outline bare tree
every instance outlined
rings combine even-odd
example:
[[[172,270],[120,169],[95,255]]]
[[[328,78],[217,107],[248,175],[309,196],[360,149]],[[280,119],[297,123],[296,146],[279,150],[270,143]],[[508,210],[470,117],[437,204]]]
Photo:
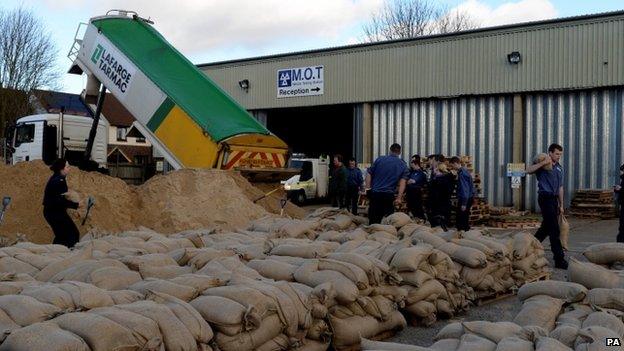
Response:
[[[41,21],[30,11],[20,8],[9,11],[0,12],[0,132],[2,132],[6,122],[12,122],[17,118],[29,112],[28,97],[33,90],[44,87],[57,88],[60,75],[56,64],[57,50],[50,35]]]
[[[384,6],[377,12],[372,15],[370,21],[363,26],[365,41],[372,42],[378,41],[411,38],[440,33],[446,33],[476,28],[480,25],[467,14],[456,10],[452,11],[429,0],[386,0]]]

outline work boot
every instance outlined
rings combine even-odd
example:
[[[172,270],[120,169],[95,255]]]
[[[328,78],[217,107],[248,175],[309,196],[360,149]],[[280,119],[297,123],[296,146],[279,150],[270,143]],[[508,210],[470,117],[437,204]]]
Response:
[[[563,260],[557,261],[555,263],[555,268],[560,269],[568,270],[568,263],[565,259],[561,259]]]

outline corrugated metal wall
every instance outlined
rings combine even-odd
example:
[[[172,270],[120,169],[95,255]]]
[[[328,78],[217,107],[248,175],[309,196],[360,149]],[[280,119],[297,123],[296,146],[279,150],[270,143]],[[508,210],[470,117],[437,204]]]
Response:
[[[288,107],[403,100],[472,95],[482,95],[579,89],[624,85],[624,13],[547,23],[527,24],[519,27],[487,30],[373,45],[329,49],[321,51],[203,66],[199,68],[247,109],[262,109]],[[324,65],[324,95],[277,99],[277,69]],[[518,50],[522,56],[522,63],[515,65],[507,63],[507,54]],[[250,90],[241,90],[237,82],[246,79],[250,82]]]
[[[407,161],[412,154],[428,155],[434,153],[441,153],[445,155],[472,155],[475,169],[480,173],[483,180],[483,195],[487,197],[489,203],[501,206],[511,204],[510,182],[505,173],[505,164],[511,161],[512,129],[512,96],[493,96],[491,97],[471,97],[435,100],[419,100],[389,103],[377,103],[373,105],[373,154],[374,158],[387,153],[390,145],[395,142],[403,145],[403,158]]]
[[[525,96],[524,108],[525,138],[525,159],[530,160],[538,153],[547,151],[548,145],[555,142],[564,146],[564,153],[561,163],[564,168],[565,196],[568,206],[575,190],[583,188],[611,188],[619,179],[619,167],[624,161],[624,138],[623,134],[624,104],[624,88],[616,89],[529,95]],[[525,205],[532,210],[537,210],[537,183],[534,177],[528,177],[524,189]]]

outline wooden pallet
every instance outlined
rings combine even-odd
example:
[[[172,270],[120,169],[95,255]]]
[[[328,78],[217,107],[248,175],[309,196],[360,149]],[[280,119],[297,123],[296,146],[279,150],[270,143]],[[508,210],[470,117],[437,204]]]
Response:
[[[525,280],[524,284],[540,281],[550,280],[552,275],[552,272],[550,271],[546,271],[548,272],[543,272],[540,274],[534,277]]]
[[[381,341],[386,340],[395,336],[396,334],[396,330],[392,330],[390,331],[383,332],[367,339],[375,341]],[[339,347],[332,345],[330,349],[332,349],[338,351],[359,351],[361,350],[361,346],[362,345],[359,344],[355,345],[347,346],[343,347]]]

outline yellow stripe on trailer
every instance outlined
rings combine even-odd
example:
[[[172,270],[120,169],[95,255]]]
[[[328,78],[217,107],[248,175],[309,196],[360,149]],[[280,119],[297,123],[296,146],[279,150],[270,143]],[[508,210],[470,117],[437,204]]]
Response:
[[[216,163],[219,149],[218,144],[213,141],[182,109],[175,105],[156,129],[155,134],[180,161],[185,167],[194,168],[212,168]]]

